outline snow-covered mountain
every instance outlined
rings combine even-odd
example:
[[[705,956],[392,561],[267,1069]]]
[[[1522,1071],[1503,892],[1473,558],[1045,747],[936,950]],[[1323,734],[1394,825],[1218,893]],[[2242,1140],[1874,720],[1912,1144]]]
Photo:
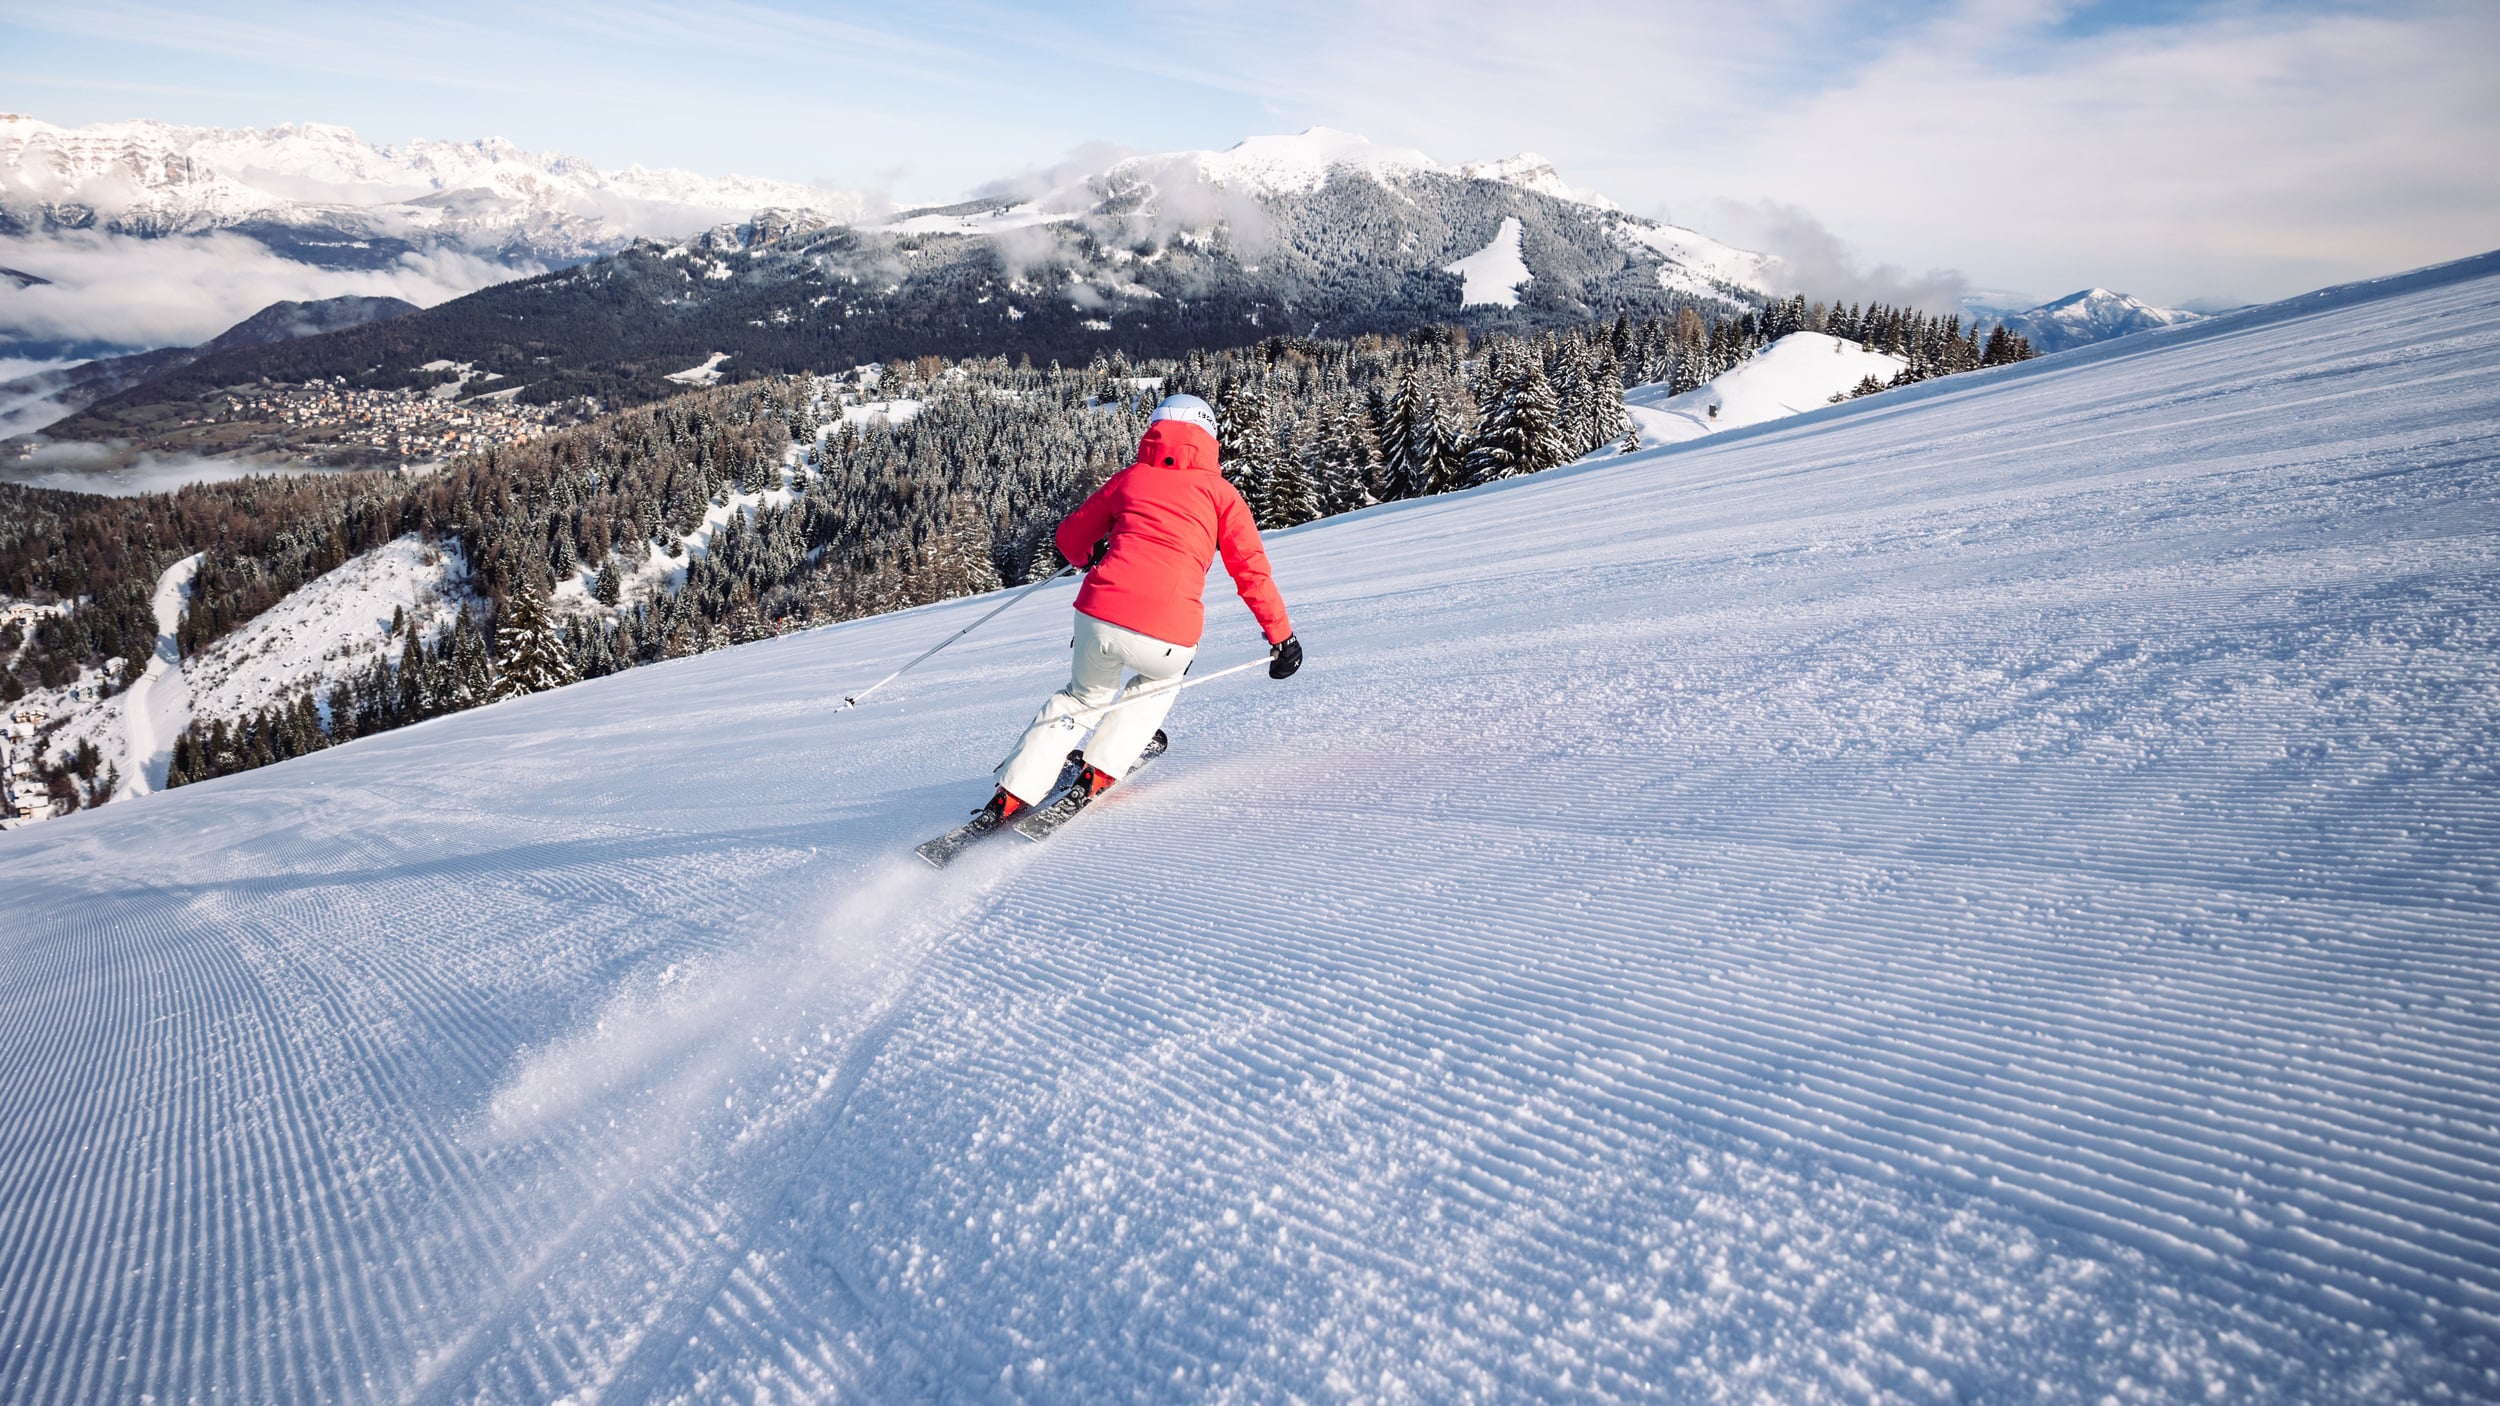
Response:
[[[1149,186],[1200,183],[1256,198],[1273,199],[1313,193],[1344,173],[1391,185],[1445,169],[1420,150],[1376,144],[1361,136],[1324,127],[1312,127],[1295,134],[1254,135],[1224,150],[1197,150],[1135,156],[1116,163],[1098,179],[1114,192]]]
[[[2203,320],[2204,315],[2181,309],[2155,307],[2133,297],[2095,287],[2019,311],[1992,309],[1973,313],[2025,337],[2041,352],[2054,352],[2139,332],[2184,325]]]
[[[1708,299],[1771,292],[1771,260],[1686,229],[1628,214],[1606,198],[1568,186],[1548,161],[1531,153],[1450,167],[1415,149],[1383,145],[1344,131],[1315,126],[1295,134],[1252,136],[1230,148],[1135,155],[1015,201],[948,208],[955,225],[908,212],[897,227],[934,232],[960,232],[1095,217],[1145,229],[1207,237],[1220,221],[1248,256],[1296,258],[1341,275],[1345,263],[1417,263],[1430,270],[1525,236],[1527,275],[1549,280],[1552,295],[1575,300],[1628,263],[1665,290]]]
[[[1100,351],[1167,357],[1287,335],[1399,334],[1434,322],[1519,333],[1620,315],[1671,317],[1688,304],[1723,312],[1759,302],[1771,284],[1768,259],[1565,190],[1535,158],[1450,170],[1420,153],[1318,128],[1295,135],[1251,138],[1229,149],[1132,157],[1037,188],[865,221],[775,209],[683,239],[651,240],[540,278],[492,286],[383,326],[265,355],[220,357],[102,403],[45,431],[59,438],[126,442],[197,415],[201,397],[238,382],[336,376],[415,385],[438,360],[475,365],[545,398],[591,397],[613,407],[678,390],[689,367],[823,369],[924,354],[1084,362]]]
[[[967,600],[640,669],[0,838],[0,1400],[1567,1400],[2374,1401],[2483,1399],[2500,1364],[2500,1005],[2500,818],[2490,780],[2500,608],[2487,509],[2500,456],[2500,259],[2485,259],[2068,356],[1940,380],[1759,428],[1276,533],[1270,551],[1311,660],[1295,680],[1220,679],[1182,698],[1169,755],[1048,846],[996,848],[936,876],[906,852],[987,794],[987,767],[1064,670],[1069,587],[1051,587],[860,709],[827,706],[997,604]],[[1208,668],[1260,653],[1255,629],[1228,601],[1210,613]]]
[[[93,229],[150,237],[237,229],[305,262],[362,267],[384,263],[412,248],[443,244],[514,263],[543,266],[579,261],[646,236],[681,236],[767,208],[784,208],[847,220],[873,213],[875,203],[861,193],[738,176],[718,178],[635,166],[608,172],[571,156],[526,151],[499,139],[375,145],[343,127],[297,123],[266,129],[197,128],[138,120],[64,129],[23,115],[0,114],[0,235]]]

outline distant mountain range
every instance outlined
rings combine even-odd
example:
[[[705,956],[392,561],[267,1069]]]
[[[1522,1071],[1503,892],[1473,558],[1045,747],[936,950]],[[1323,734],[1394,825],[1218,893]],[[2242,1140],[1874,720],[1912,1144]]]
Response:
[[[730,375],[831,368],[907,355],[991,355],[1080,362],[1105,349],[1139,356],[1245,344],[1269,336],[1401,331],[1433,321],[1517,332],[1618,314],[1666,315],[1690,303],[1723,310],[1757,303],[1771,291],[1771,261],[1573,190],[1535,156],[1457,168],[1343,133],[1316,128],[1295,136],[1254,138],[1225,151],[1138,156],[1053,184],[869,219],[778,208],[683,239],[646,239],[557,272],[491,287],[407,317],[274,346],[221,351],[109,398],[51,430],[65,439],[146,439],[185,421],[208,396],[235,384],[340,376],[367,386],[432,384],[440,362],[468,363],[532,402],[591,396],[612,407],[675,392],[671,376],[707,362]]]
[[[446,245],[538,272],[421,310],[367,318],[330,299],[306,337],[231,339],[58,373],[55,437],[185,447],[169,439],[230,386],[341,377],[361,386],[432,386],[452,362],[490,374],[500,393],[542,403],[588,396],[611,408],[676,392],[692,367],[733,378],[927,354],[1085,361],[1100,350],[1152,356],[1244,344],[1270,336],[1399,332],[1431,322],[1513,333],[1601,318],[1740,308],[1783,290],[1776,260],[1638,215],[1570,184],[1534,154],[1448,167],[1421,153],[1324,128],[1248,139],[1229,149],[1136,155],[1086,170],[1000,183],[973,201],[893,211],[858,194],[787,183],[628,168],[620,173],[494,141],[373,146],[342,128],[205,129],[136,122],[67,130],[21,117],[0,117],[0,231],[39,251],[42,235],[99,229],[142,240],[219,230],[247,235],[287,258],[327,266],[377,264]],[[2194,317],[2094,289],[2047,305],[1991,314],[2047,351]]]
[[[714,178],[637,166],[608,172],[571,156],[526,151],[499,139],[376,145],[341,127],[297,123],[268,129],[199,128],[139,120],[66,129],[17,114],[0,114],[0,236],[87,230],[151,238],[218,231],[240,232],[295,260],[332,268],[380,268],[407,254],[445,245],[533,271],[594,257],[647,235],[684,235],[770,207],[854,220],[873,213],[877,203],[863,193],[745,177]]]
[[[1980,324],[1999,323],[2028,339],[2038,351],[2049,353],[2140,332],[2201,321],[2207,315],[2182,309],[2156,307],[2130,296],[2095,287],[2031,307],[1999,301],[2007,296],[1982,294],[1963,300],[1964,314]]]

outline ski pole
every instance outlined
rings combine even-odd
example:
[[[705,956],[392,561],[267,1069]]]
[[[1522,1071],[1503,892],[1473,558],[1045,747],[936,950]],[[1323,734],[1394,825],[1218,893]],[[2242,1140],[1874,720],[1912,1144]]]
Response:
[[[1266,657],[1244,662],[1204,676],[1157,684],[1131,693],[1108,704],[1092,708],[1081,708],[1063,716],[1068,721],[1092,714],[1106,716],[1111,712],[1148,698],[1196,686],[1270,663]]]
[[[870,686],[844,698],[841,711],[848,709],[880,688],[955,642],[1037,590],[1076,569],[1073,564],[1066,564],[1049,576],[1023,587],[998,606]]]

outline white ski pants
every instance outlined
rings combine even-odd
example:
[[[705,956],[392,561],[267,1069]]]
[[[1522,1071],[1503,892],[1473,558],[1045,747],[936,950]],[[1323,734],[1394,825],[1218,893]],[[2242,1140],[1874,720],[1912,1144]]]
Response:
[[[1099,711],[1141,685],[1177,681],[1194,659],[1195,647],[1177,645],[1076,612],[1070,683],[1047,699],[1000,773],[999,785],[1026,804],[1038,803],[1047,793],[1067,755],[1092,731],[1084,747],[1085,760],[1115,780],[1126,775],[1168,713],[1178,690],[1169,686],[1157,688],[1135,703],[1106,712]],[[1120,682],[1123,670],[1135,672],[1124,690]]]

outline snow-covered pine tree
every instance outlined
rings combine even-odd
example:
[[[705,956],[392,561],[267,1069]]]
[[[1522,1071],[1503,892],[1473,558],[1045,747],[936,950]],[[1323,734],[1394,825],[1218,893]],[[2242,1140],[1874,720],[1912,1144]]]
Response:
[[[1467,447],[1479,414],[1477,400],[1467,387],[1454,378],[1432,385],[1429,466],[1427,492],[1434,493],[1450,492],[1468,486],[1465,467]]]
[[[1488,395],[1478,428],[1468,445],[1465,463],[1468,484],[1472,486],[1541,471],[1566,461],[1566,446],[1560,436],[1560,409],[1552,388],[1534,357],[1507,347],[1497,348],[1488,372]]]
[[[397,715],[402,725],[433,716],[436,704],[427,687],[427,668],[424,650],[415,632],[411,631],[407,635],[395,681],[397,693],[396,705]]]
[[[575,672],[561,632],[549,615],[546,600],[533,582],[520,587],[510,598],[496,637],[496,674],[491,697],[500,699],[552,689],[574,681]]]
[[[1590,439],[1582,452],[1589,452],[1609,442],[1630,436],[1633,448],[1638,448],[1637,432],[1625,403],[1623,378],[1620,363],[1609,355],[1599,358],[1589,389]]]
[[[1388,396],[1381,449],[1392,501],[1420,497],[1432,491],[1434,463],[1438,453],[1438,427],[1418,369],[1411,364],[1401,372],[1394,391]]]
[[[975,500],[959,496],[948,508],[945,528],[931,542],[925,554],[923,584],[938,600],[995,591],[1003,584],[992,555],[992,536],[986,515]]]
[[[1267,395],[1255,382],[1244,381],[1225,395],[1220,412],[1221,469],[1252,508],[1262,527],[1278,527],[1290,524],[1271,520],[1267,511],[1273,504],[1273,483],[1286,459],[1277,442]]]
[[[731,611],[725,629],[731,643],[746,644],[772,637],[772,631],[763,618],[753,599],[747,598],[740,601]]]
[[[1294,526],[1314,520],[1322,515],[1319,487],[1311,470],[1299,455],[1280,446],[1273,451],[1272,466],[1263,478],[1264,493],[1252,502],[1254,513],[1263,528],[1271,529]]]
[[[1548,363],[1551,368],[1549,379],[1558,407],[1556,434],[1567,450],[1566,458],[1574,458],[1611,436],[1599,436],[1594,400],[1594,374],[1586,355],[1586,348],[1575,338],[1563,340]]]
[[[1341,394],[1323,412],[1318,457],[1322,510],[1325,515],[1354,511],[1378,502],[1371,488],[1375,470],[1373,449],[1364,417],[1350,394]]]

